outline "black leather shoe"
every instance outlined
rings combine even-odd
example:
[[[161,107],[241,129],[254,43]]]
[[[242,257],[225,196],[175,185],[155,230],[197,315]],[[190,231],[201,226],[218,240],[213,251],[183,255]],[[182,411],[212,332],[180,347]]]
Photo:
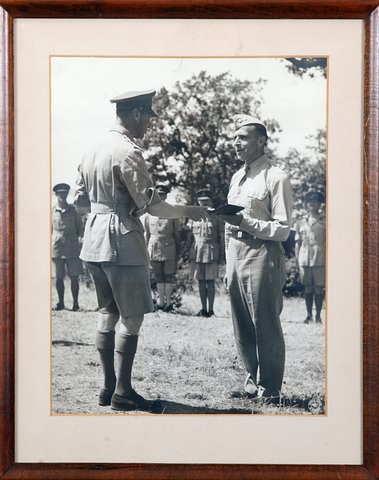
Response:
[[[208,314],[207,310],[201,309],[196,315],[196,316],[201,317],[201,316],[203,317],[207,317],[208,315]]]
[[[312,315],[307,315],[306,320],[305,318],[304,323],[308,324],[309,323],[313,321]]]
[[[213,310],[209,310],[208,315],[207,313],[207,317],[211,317],[216,315],[215,314]]]
[[[247,392],[243,390],[235,390],[230,392],[230,397],[232,398],[249,399],[253,399],[257,397],[257,393],[253,394]]]
[[[113,391],[110,391],[105,389],[101,389],[99,396],[98,404],[101,406],[107,406],[111,405],[111,401],[113,393]]]
[[[129,411],[138,410],[145,411],[153,413],[160,413],[161,409],[161,403],[158,401],[147,400],[132,389],[131,393],[126,396],[121,396],[115,393],[113,395],[111,401],[111,409],[119,411]]]
[[[61,311],[59,310],[64,310],[65,307],[63,303],[58,302],[55,307],[54,310]]]

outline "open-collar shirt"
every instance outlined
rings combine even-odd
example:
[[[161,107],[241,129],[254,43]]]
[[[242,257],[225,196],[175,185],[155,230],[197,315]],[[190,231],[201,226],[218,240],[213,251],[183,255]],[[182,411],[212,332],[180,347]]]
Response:
[[[251,164],[243,167],[234,174],[231,181],[228,197],[228,203],[245,207],[241,212],[243,219],[238,228],[226,223],[226,238],[230,237],[233,230],[242,230],[259,239],[275,241],[285,241],[288,237],[290,231],[292,215],[292,191],[289,178],[283,170],[273,165],[268,156],[264,155]]]

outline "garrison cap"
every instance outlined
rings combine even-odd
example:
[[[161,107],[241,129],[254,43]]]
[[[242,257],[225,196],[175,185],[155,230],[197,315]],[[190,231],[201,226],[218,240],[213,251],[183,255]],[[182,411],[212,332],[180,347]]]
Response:
[[[267,133],[267,129],[265,125],[262,121],[255,117],[249,115],[241,114],[237,114],[233,116],[234,125],[235,127],[235,131],[244,126],[251,125],[258,125],[263,126],[266,131],[266,135]]]
[[[148,90],[144,91],[132,91],[126,92],[110,99],[110,103],[115,103],[118,109],[131,109],[139,107],[143,109],[152,116],[157,117],[159,116],[156,113],[152,108],[152,98],[155,96],[156,92],[155,90]]]
[[[166,185],[160,184],[158,185],[156,185],[156,189],[159,194],[161,193],[166,194],[168,194],[170,190],[169,189]]]
[[[60,184],[56,184],[53,188],[53,191],[56,192],[69,192],[70,188],[71,187],[67,184],[65,183],[58,183]]]
[[[325,198],[322,192],[318,191],[311,191],[307,193],[305,197],[305,201],[306,203],[311,202],[316,202],[323,203],[325,200]]]
[[[196,192],[196,197],[197,195],[198,200],[211,199],[212,199],[212,191],[208,189],[201,189]]]

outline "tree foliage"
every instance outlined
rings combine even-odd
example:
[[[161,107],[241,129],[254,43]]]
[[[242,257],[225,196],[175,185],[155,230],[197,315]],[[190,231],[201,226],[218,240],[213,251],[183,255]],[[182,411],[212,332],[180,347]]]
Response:
[[[233,146],[233,131],[232,116],[238,112],[261,117],[262,90],[266,81],[262,79],[254,82],[235,79],[228,71],[213,77],[203,71],[197,76],[193,76],[183,83],[177,82],[169,93],[164,87],[157,94],[155,107],[159,112],[159,118],[155,120],[144,140],[147,159],[150,165],[150,172],[155,182],[163,182],[183,192],[187,200],[193,204],[197,189],[208,187],[213,191],[216,203],[225,201],[231,177],[242,165],[236,158]],[[275,134],[279,129],[278,123],[271,119],[263,119],[267,125],[273,142],[277,141]]]
[[[295,220],[305,213],[304,207],[305,195],[311,191],[321,191],[325,196],[326,192],[326,130],[320,129],[313,135],[307,137],[308,142],[305,149],[305,153],[301,153],[295,148],[290,149],[285,157],[278,159],[277,164],[283,168],[290,176],[291,185],[293,190],[294,206],[293,219]]]
[[[307,77],[314,78],[318,74],[326,78],[327,74],[327,58],[323,57],[309,57],[297,58],[291,57],[293,58],[286,58],[285,61],[289,63],[285,66],[287,66],[287,70],[292,73],[300,77],[309,76]]]
[[[194,203],[197,189],[210,188],[214,194],[215,204],[226,200],[231,177],[242,165],[236,157],[233,145],[233,128],[232,115],[242,112],[256,116],[265,122],[268,128],[269,138],[267,153],[289,174],[294,194],[294,219],[303,214],[304,196],[309,190],[316,189],[325,192],[326,180],[325,168],[326,156],[326,137],[325,130],[319,130],[307,138],[306,151],[300,152],[295,148],[290,149],[284,157],[278,157],[276,149],[280,127],[275,119],[262,118],[261,113],[263,102],[262,90],[267,80],[260,79],[256,82],[236,79],[228,72],[212,77],[203,71],[199,76],[194,76],[181,83],[177,82],[170,91],[163,87],[157,94],[154,107],[159,113],[159,117],[152,124],[143,141],[145,153],[153,180],[157,183],[163,183],[181,192],[182,200]]]

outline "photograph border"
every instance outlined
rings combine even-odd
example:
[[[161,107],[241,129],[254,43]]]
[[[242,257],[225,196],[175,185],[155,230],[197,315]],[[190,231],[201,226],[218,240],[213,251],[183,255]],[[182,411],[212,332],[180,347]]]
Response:
[[[379,2],[368,0],[358,0],[347,2],[340,0],[308,1],[288,0],[189,0],[185,1],[165,0],[115,0],[92,2],[85,0],[68,1],[62,0],[0,0],[1,55],[0,158],[0,266],[0,478],[47,479],[184,479],[253,479],[349,480],[374,479],[379,477],[378,443],[379,419],[379,389],[377,380],[379,371],[379,337],[378,318],[379,280],[378,255],[379,245],[378,210],[379,96]],[[15,165],[14,46],[13,23],[16,18],[104,18],[233,19],[362,19],[365,25],[363,141],[363,280],[363,465],[312,465],[242,464],[165,464],[21,463],[15,463],[15,243]]]

